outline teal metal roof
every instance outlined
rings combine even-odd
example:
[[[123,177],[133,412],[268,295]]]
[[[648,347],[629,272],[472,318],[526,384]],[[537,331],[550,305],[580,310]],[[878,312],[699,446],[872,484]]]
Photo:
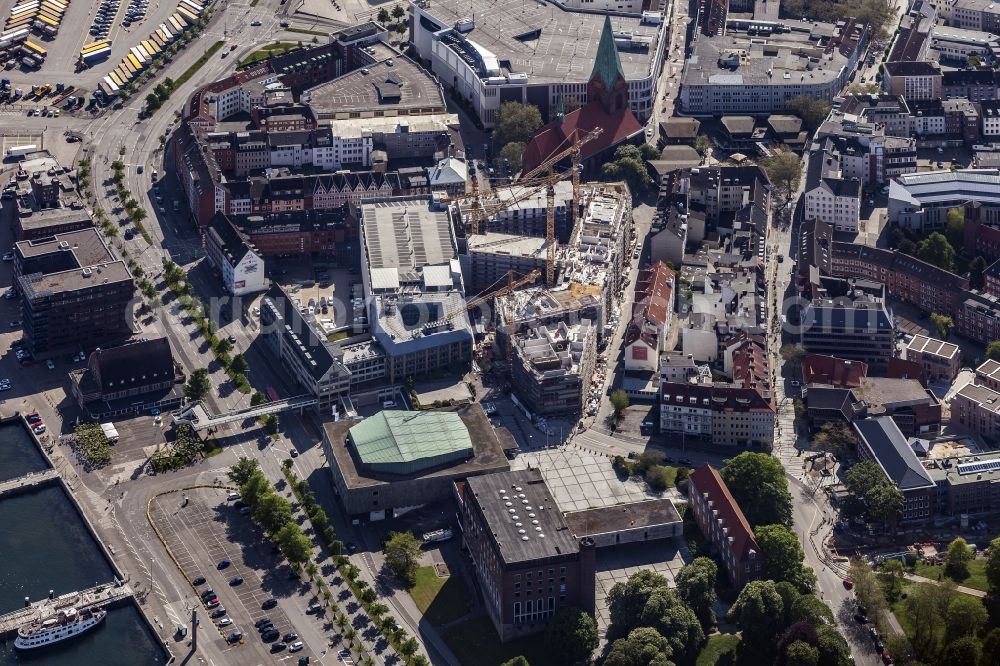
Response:
[[[349,434],[361,461],[368,465],[405,463],[467,451],[471,453],[472,443],[468,430],[458,414],[453,412],[412,411],[383,411],[350,428]]]
[[[611,90],[618,77],[624,78],[624,73],[614,39],[610,18],[606,16],[595,60],[594,68],[591,75],[591,80],[596,76],[600,76],[602,82],[607,90]]]

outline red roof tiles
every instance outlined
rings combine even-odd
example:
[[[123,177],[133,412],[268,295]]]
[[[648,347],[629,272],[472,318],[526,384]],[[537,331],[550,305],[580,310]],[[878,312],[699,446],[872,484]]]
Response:
[[[865,362],[848,360],[826,355],[814,354],[807,354],[802,357],[801,365],[804,384],[824,384],[842,388],[858,388],[861,384],[861,379],[867,376],[868,366]]]
[[[759,553],[760,549],[747,520],[716,469],[706,463],[690,474],[689,484],[693,482],[698,493],[707,493],[713,504],[712,509],[718,512],[717,518],[723,521],[723,526],[728,528],[728,536],[733,539],[731,549],[735,557],[740,560],[745,560],[751,550]]]
[[[584,135],[597,127],[603,127],[603,134],[583,145],[581,152],[581,159],[585,160],[608,148],[615,146],[642,132],[643,128],[630,110],[626,109],[609,115],[600,103],[592,102],[565,115],[561,122],[554,120],[538,130],[525,150],[522,159],[522,172],[529,172],[555,153],[572,145],[575,131],[579,130],[579,135]]]

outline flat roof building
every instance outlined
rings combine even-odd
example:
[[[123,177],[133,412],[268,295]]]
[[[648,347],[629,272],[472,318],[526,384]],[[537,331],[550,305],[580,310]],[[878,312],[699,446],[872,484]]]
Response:
[[[366,295],[370,295],[368,308],[372,334],[386,353],[386,370],[389,382],[402,381],[405,377],[421,375],[456,364],[466,368],[471,361],[473,333],[466,307],[465,290],[449,209],[427,197],[401,197],[373,200],[362,205],[361,222],[362,246],[362,278]]]
[[[126,264],[115,255],[93,227],[41,239],[22,241],[15,244],[14,259],[14,283],[20,296],[24,336],[28,350],[35,354],[97,346],[117,340],[123,340],[132,333],[130,304],[134,293],[133,278]]]
[[[380,520],[392,516],[396,510],[411,508],[448,498],[454,481],[478,475],[506,471],[509,467],[496,432],[478,403],[460,407],[433,411],[392,411],[382,412],[360,422],[348,420],[331,421],[324,424],[323,444],[333,481],[334,489],[347,514],[371,520]]]
[[[588,395],[596,359],[596,330],[591,321],[585,319],[576,324],[559,323],[530,328],[513,338],[513,358],[510,359],[513,389],[528,410],[539,416],[582,413]]]
[[[555,502],[540,471],[533,469],[475,476],[456,486],[463,543],[468,551],[487,612],[502,642],[541,631],[550,617],[564,606],[575,606],[594,614],[595,604],[596,544],[591,537],[577,538]]]
[[[588,11],[578,12],[555,3],[523,3],[518,0],[413,0],[410,5],[413,46],[422,60],[431,62],[431,69],[463,98],[471,101],[473,112],[487,127],[493,127],[501,102],[511,100],[539,106],[543,118],[553,120],[560,102],[582,106],[588,102],[586,89],[601,38],[605,18],[599,7],[587,5]],[[615,19],[615,40],[621,55],[622,72],[627,85],[629,106],[641,123],[650,117],[656,96],[656,78],[662,61],[667,23],[650,24],[637,17],[618,15]]]
[[[958,373],[961,366],[961,355],[958,345],[921,335],[914,335],[908,344],[906,350],[906,359],[919,363],[923,368],[925,376],[930,382],[944,381],[951,382]]]

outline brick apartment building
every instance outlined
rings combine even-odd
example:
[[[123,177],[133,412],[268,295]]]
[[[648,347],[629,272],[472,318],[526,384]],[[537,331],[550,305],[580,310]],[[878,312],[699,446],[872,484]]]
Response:
[[[762,554],[747,520],[716,469],[707,463],[692,472],[688,480],[688,492],[691,509],[702,534],[719,555],[731,583],[736,590],[740,590],[744,585],[760,576],[762,564]]]
[[[463,543],[469,554],[486,610],[502,642],[541,631],[548,619],[564,606],[575,606],[593,614],[595,604],[596,545],[592,537],[578,539],[572,535],[539,470],[533,469],[476,476],[455,484]]]

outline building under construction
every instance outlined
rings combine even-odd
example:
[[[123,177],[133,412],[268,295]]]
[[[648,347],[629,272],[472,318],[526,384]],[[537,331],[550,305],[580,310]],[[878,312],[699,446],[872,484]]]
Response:
[[[517,395],[526,408],[536,415],[545,416],[581,413],[588,395],[594,370],[596,353],[596,331],[590,320],[585,319],[577,323],[568,324],[561,322],[530,327],[522,331],[513,341],[511,364],[511,383]]]

